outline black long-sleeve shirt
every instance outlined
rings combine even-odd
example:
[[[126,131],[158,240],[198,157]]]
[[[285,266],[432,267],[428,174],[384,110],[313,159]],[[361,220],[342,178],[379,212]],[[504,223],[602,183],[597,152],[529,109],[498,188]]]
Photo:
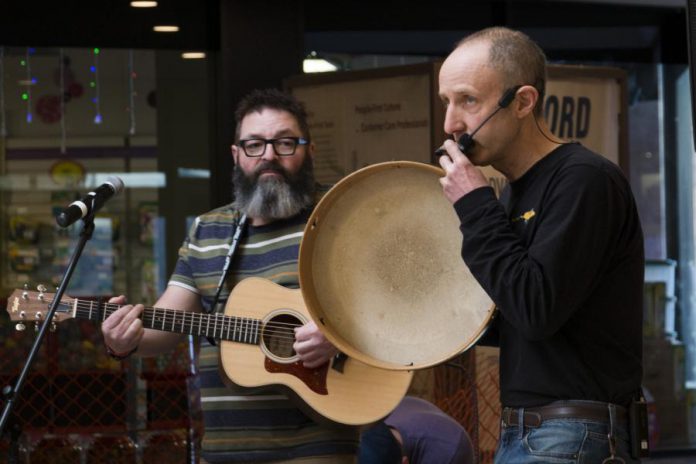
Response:
[[[497,335],[501,351],[500,367],[501,401],[505,406],[532,407],[563,399],[582,399],[627,404],[639,388],[642,375],[642,306],[644,266],[643,238],[637,210],[629,184],[617,166],[578,144],[562,145],[539,161],[520,178],[507,187],[498,202],[492,189],[487,187],[474,190],[455,203],[463,235],[462,256],[476,278],[498,306],[499,316],[490,331]]]

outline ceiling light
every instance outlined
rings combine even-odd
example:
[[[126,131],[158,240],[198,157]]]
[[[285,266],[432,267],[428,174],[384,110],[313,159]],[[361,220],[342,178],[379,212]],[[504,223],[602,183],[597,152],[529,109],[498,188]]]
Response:
[[[324,59],[318,58],[308,58],[303,61],[303,71],[306,73],[329,72],[337,71],[338,67],[335,65]]]
[[[131,1],[130,3],[131,7],[138,8],[152,8],[157,7],[157,1]]]
[[[152,28],[156,32],[177,32],[179,31],[179,27],[174,25],[157,25]]]
[[[202,59],[206,57],[206,54],[203,52],[186,52],[182,53],[182,58],[185,59]]]

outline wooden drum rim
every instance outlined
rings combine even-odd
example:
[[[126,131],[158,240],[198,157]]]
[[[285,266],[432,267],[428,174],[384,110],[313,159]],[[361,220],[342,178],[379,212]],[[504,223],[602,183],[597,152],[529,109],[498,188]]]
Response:
[[[431,367],[459,354],[474,345],[485,332],[495,312],[493,303],[470,274],[460,255],[461,240],[456,213],[442,193],[438,178],[444,176],[444,170],[434,166],[410,161],[393,161],[372,165],[354,172],[336,183],[317,204],[306,225],[299,252],[299,277],[302,294],[309,313],[327,339],[343,353],[362,362],[376,367],[395,370],[410,370]],[[457,291],[473,298],[457,298],[440,289],[439,295],[452,300],[443,305],[445,314],[431,316],[428,312],[443,309],[416,306],[414,318],[405,317],[403,321],[417,325],[413,327],[397,327],[399,334],[393,339],[387,336],[381,340],[373,339],[366,333],[375,328],[373,324],[347,333],[346,327],[362,323],[361,316],[349,314],[347,309],[342,313],[330,313],[332,305],[341,309],[350,306],[351,314],[354,307],[340,299],[337,304],[327,304],[327,292],[319,289],[322,281],[362,273],[364,262],[358,263],[360,268],[350,267],[338,269],[345,261],[326,263],[334,254],[322,252],[328,248],[330,252],[335,241],[336,247],[345,250],[339,237],[348,238],[354,230],[336,232],[336,224],[341,225],[345,216],[359,217],[348,224],[363,228],[361,216],[365,213],[391,218],[390,212],[398,210],[398,224],[403,223],[404,209],[418,209],[422,201],[429,202],[423,206],[425,213],[413,218],[413,228],[429,227],[424,236],[421,230],[408,231],[423,239],[411,241],[420,244],[428,241],[432,233],[440,238],[435,243],[445,244],[448,249],[441,251],[449,256],[444,260],[433,258],[434,262],[426,265],[424,272],[427,278],[429,266],[436,270],[442,261],[447,261],[447,266],[456,268],[456,274],[451,277],[452,272],[443,272],[444,278],[457,282],[465,279],[466,288]],[[422,333],[430,338],[438,340],[441,324],[445,331],[451,332],[441,348],[437,345],[434,352],[412,361],[409,352],[409,338],[418,339],[423,322],[436,324]],[[407,187],[399,185],[401,176],[405,177],[407,186],[416,185],[416,189],[427,188],[424,195],[416,193],[414,199],[401,204],[400,191]],[[401,323],[400,315],[394,312],[402,306],[389,304],[385,311],[386,331]],[[379,211],[372,203],[380,201],[382,178],[387,182],[384,203],[396,203],[398,207]],[[439,228],[439,221],[428,217],[431,203],[436,205],[435,211],[446,216],[446,225]],[[355,346],[363,344],[349,341],[359,332],[371,346],[368,351]],[[458,325],[467,326],[460,331],[447,326],[447,312],[453,314]],[[399,253],[411,253],[407,239],[395,244]],[[429,285],[418,279],[414,285],[421,294],[430,292]],[[458,300],[476,300],[476,308],[460,308]],[[381,270],[381,274],[367,264],[367,273],[383,276],[399,273]],[[379,322],[368,304],[362,304],[358,310],[368,310],[367,314],[375,321]],[[396,282],[396,287],[410,290],[409,280]],[[337,289],[331,295],[341,293],[342,285],[332,284],[321,287]],[[431,345],[429,340],[419,339],[414,348]],[[349,325],[334,319],[341,316],[351,319]],[[382,354],[378,345],[383,342],[390,352]],[[390,223],[386,219],[376,224],[389,228]],[[362,244],[361,240],[370,240],[369,236],[362,237],[356,236],[355,240]],[[420,249],[420,259],[432,259]],[[384,293],[389,293],[391,287],[385,284]],[[405,344],[402,357],[400,346],[403,340]],[[357,197],[356,207],[349,202]],[[359,294],[363,289],[356,289],[351,293]],[[378,195],[370,195],[370,190],[376,191]],[[349,256],[350,252],[340,251],[344,255]],[[439,286],[439,276],[434,283]],[[370,245],[379,249],[380,244]],[[381,280],[375,277],[369,282]],[[322,255],[315,260],[316,253]],[[397,296],[407,292],[396,292]],[[423,247],[415,244],[414,249]],[[471,311],[475,317],[468,317]]]

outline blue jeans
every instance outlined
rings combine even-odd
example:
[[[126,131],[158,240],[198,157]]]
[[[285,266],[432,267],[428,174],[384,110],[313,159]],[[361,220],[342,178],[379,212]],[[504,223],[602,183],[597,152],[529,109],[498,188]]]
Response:
[[[604,422],[596,422],[577,419],[554,419],[545,421],[538,427],[524,426],[521,431],[518,425],[502,426],[500,439],[494,460],[494,464],[522,464],[543,463],[566,464],[602,464],[611,454],[608,440],[609,424]],[[641,462],[630,457],[630,447],[629,436],[625,426],[614,425],[614,435],[616,439],[615,452],[616,460],[606,460],[607,464],[625,463],[630,464]]]

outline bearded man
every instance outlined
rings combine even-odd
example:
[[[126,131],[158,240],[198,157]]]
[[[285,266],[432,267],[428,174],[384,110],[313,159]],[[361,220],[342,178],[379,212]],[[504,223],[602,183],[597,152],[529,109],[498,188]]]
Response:
[[[242,99],[235,113],[237,122],[235,141],[231,148],[235,164],[233,176],[235,199],[233,203],[201,215],[196,219],[179,251],[179,259],[165,291],[154,305],[158,308],[174,308],[198,313],[208,311],[223,312],[224,303],[233,287],[245,277],[259,276],[289,288],[299,287],[298,254],[304,228],[321,189],[315,185],[313,170],[314,146],[311,141],[305,108],[293,96],[273,89],[254,91]],[[227,384],[219,377],[220,348],[201,337],[199,361],[199,377],[205,431],[202,443],[202,462],[217,463],[262,462],[285,463],[355,463],[358,430],[351,427],[315,422],[305,415],[282,392],[253,390]],[[144,328],[139,318],[143,305],[125,305],[126,298],[122,295],[109,301],[123,306],[106,319],[102,326],[107,351],[119,360],[131,355],[154,356],[170,351],[180,342],[183,335]],[[295,330],[293,348],[306,368],[320,367],[337,353],[312,321]]]

